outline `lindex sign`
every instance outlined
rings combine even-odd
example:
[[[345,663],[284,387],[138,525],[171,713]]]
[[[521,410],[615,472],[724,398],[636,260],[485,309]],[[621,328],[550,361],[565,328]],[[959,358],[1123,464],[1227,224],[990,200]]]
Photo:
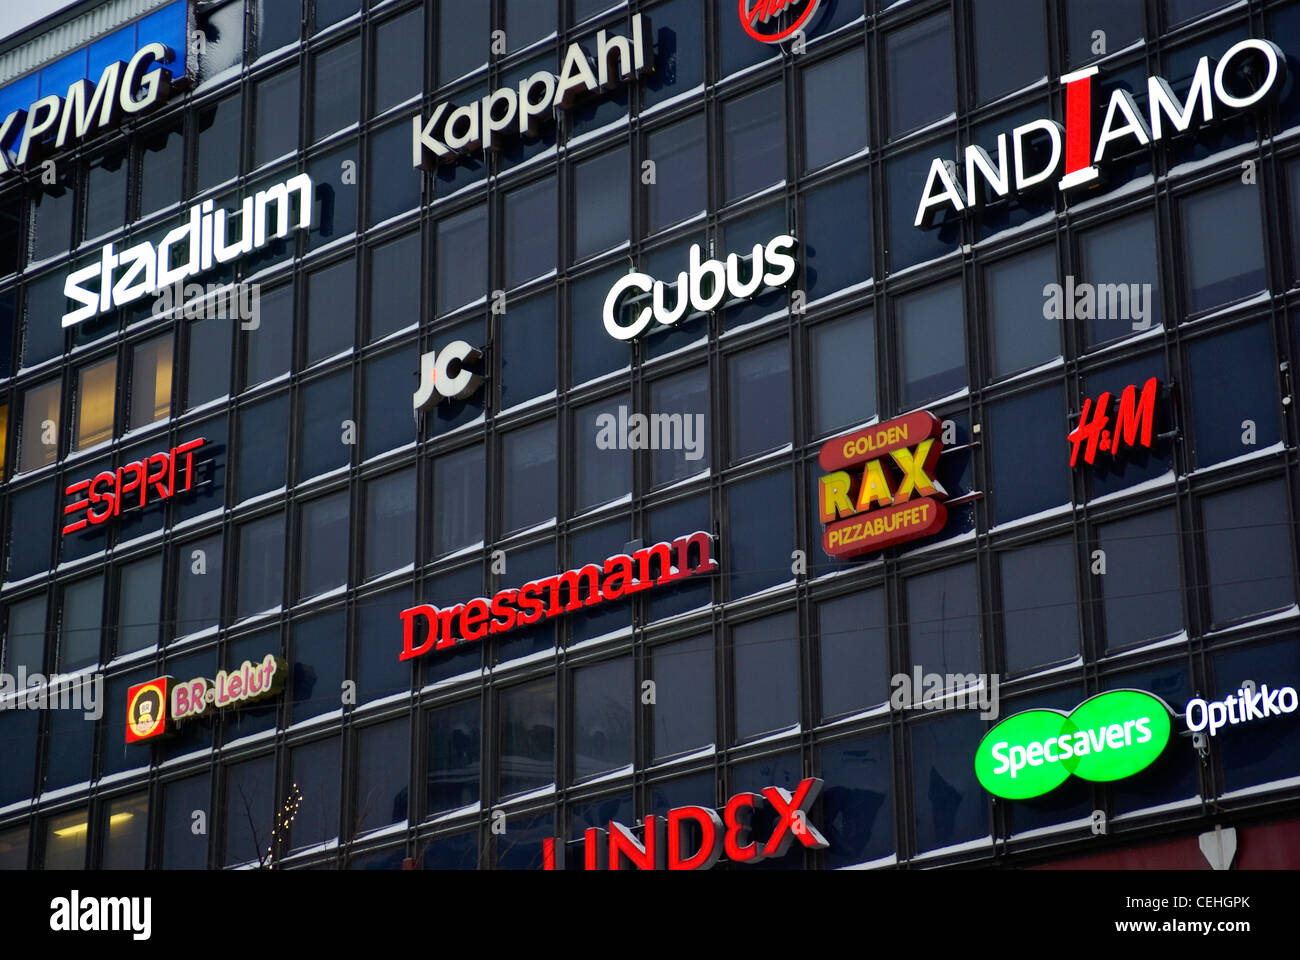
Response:
[[[1149,693],[1133,690],[1117,690],[1093,696],[1068,713],[1051,709],[1034,709],[1011,716],[992,728],[978,744],[974,764],[978,780],[991,794],[1007,799],[1024,800],[1050,792],[1073,775],[1092,782],[1111,782],[1129,777],[1148,767],[1162,754],[1170,739],[1172,710],[1165,702]]]

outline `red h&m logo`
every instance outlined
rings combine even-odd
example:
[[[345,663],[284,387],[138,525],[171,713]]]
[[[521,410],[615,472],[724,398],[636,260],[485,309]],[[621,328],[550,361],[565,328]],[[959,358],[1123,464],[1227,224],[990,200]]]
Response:
[[[1135,385],[1126,386],[1120,397],[1118,411],[1112,426],[1110,416],[1111,396],[1109,392],[1102,393],[1095,403],[1090,399],[1085,399],[1079,425],[1067,437],[1071,447],[1070,467],[1075,468],[1082,450],[1084,462],[1093,466],[1098,450],[1115,458],[1125,449],[1139,446],[1148,450],[1152,449],[1156,398],[1159,388],[1158,378],[1152,377],[1143,385],[1140,396]]]
[[[145,507],[147,503],[161,501],[191,490],[195,484],[194,455],[208,441],[200,437],[180,445],[165,453],[159,453],[68,486],[65,491],[65,497],[85,495],[64,507],[65,517],[84,511],[82,518],[67,523],[62,530],[63,536],[91,525],[98,525],[128,510]]]
[[[645,817],[640,841],[627,826],[609,820],[608,828],[588,827],[582,841],[584,870],[621,870],[625,863],[640,870],[699,870],[712,868],[722,856],[737,863],[753,863],[786,855],[795,840],[809,849],[825,849],[829,843],[808,821],[808,811],[822,790],[823,780],[806,777],[792,792],[776,786],[764,787],[760,793],[741,793],[731,798],[721,811],[691,805],[672,809],[663,817],[652,815]],[[543,870],[565,869],[565,846],[560,840],[543,840]],[[774,817],[776,822],[766,840],[759,839],[753,831],[755,815]]]
[[[817,10],[820,0],[739,0],[739,15],[742,26],[752,38],[765,43],[777,43],[789,37],[801,29],[811,18]],[[759,23],[766,25],[788,7],[793,6],[806,1],[807,7],[789,28],[773,33],[765,33],[758,29]]]

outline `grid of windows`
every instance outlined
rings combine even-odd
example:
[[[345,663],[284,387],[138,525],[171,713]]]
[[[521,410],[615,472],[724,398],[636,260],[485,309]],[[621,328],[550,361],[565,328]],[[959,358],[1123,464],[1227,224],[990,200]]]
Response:
[[[1228,3],[1163,0],[1143,15],[1071,0],[823,2],[800,55],[752,42],[738,27],[733,0],[402,2],[233,0],[202,12],[207,45],[196,89],[144,123],[118,152],[94,143],[59,166],[58,182],[0,191],[0,364],[5,562],[3,669],[103,670],[109,706],[98,725],[60,713],[0,712],[0,741],[15,747],[0,781],[0,864],[226,866],[258,859],[291,784],[303,792],[302,815],[274,854],[296,865],[537,867],[543,838],[817,775],[828,785],[813,819],[832,842],[824,855],[794,851],[775,867],[989,857],[993,842],[1047,827],[1069,832],[1095,808],[1120,813],[1210,796],[1300,771],[1227,755],[1203,770],[1181,755],[1113,790],[1071,784],[1046,805],[993,806],[975,781],[968,755],[986,727],[974,713],[890,713],[888,677],[902,671],[999,672],[1008,680],[1001,711],[1074,704],[1098,689],[1135,685],[1174,705],[1256,670],[1291,683],[1297,590],[1295,405],[1300,265],[1300,96],[1290,87],[1276,108],[1124,159],[1124,190],[1067,199],[1048,191],[922,232],[911,225],[930,159],[1063,109],[1049,75],[1099,61],[1104,84],[1164,74],[1181,93],[1199,56],[1220,54],[1248,25],[1300,57],[1300,2],[1215,12]],[[147,303],[62,332],[62,276],[123,226],[156,242],[189,203],[224,204],[303,170],[319,184],[317,225],[215,273],[215,281],[259,284],[254,318],[154,317]],[[940,466],[950,490],[973,494],[938,540],[852,566],[825,558],[814,504],[820,443],[841,430],[920,407],[952,423],[957,441]],[[448,605],[699,528],[717,533],[720,574],[415,661],[401,663],[398,611],[414,602]],[[564,110],[555,126],[428,174],[410,169],[410,117],[444,100],[464,104],[556,62],[564,44],[626,29],[630,11],[650,16],[657,50],[652,75]],[[661,279],[684,271],[692,242],[740,253],[787,230],[801,240],[797,286],[624,344],[603,333],[599,307],[628,262]],[[156,754],[186,761],[151,773],[148,749],[123,745],[125,688],[157,674],[204,676],[269,651],[293,665],[283,700],[190,726]],[[200,436],[209,444],[197,491],[62,538],[63,487]],[[1086,398],[1158,375],[1166,385],[1158,449],[1120,467],[1070,472],[1065,438]],[[409,420],[420,355],[457,339],[491,347],[486,387]],[[695,448],[607,451],[596,442],[599,419],[621,410],[703,416]],[[1143,317],[1045,319],[1046,286],[1067,280],[1151,286]],[[187,829],[194,809],[213,812],[211,843]],[[89,780],[72,799],[26,801]],[[491,810],[507,812],[506,835],[490,830]],[[127,787],[100,778],[133,769]]]

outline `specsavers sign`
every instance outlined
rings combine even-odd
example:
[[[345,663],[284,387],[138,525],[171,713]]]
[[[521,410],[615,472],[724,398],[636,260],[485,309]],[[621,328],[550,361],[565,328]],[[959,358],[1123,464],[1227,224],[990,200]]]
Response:
[[[1127,778],[1146,768],[1162,754],[1170,739],[1172,710],[1163,700],[1140,690],[1115,690],[1089,698],[1070,712],[1040,708],[1013,715],[995,726],[980,742],[974,761],[979,782],[994,796],[1016,800],[1033,798],[1053,790],[1073,775],[1092,782],[1109,782]]]

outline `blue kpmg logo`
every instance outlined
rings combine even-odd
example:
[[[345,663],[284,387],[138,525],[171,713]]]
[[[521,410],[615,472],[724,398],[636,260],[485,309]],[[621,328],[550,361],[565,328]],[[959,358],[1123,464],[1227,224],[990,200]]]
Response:
[[[50,154],[76,145],[127,118],[149,111],[167,101],[174,84],[188,81],[191,73],[187,47],[191,23],[189,0],[176,0],[158,10],[120,28],[0,88],[0,175],[7,175],[43,161]]]

